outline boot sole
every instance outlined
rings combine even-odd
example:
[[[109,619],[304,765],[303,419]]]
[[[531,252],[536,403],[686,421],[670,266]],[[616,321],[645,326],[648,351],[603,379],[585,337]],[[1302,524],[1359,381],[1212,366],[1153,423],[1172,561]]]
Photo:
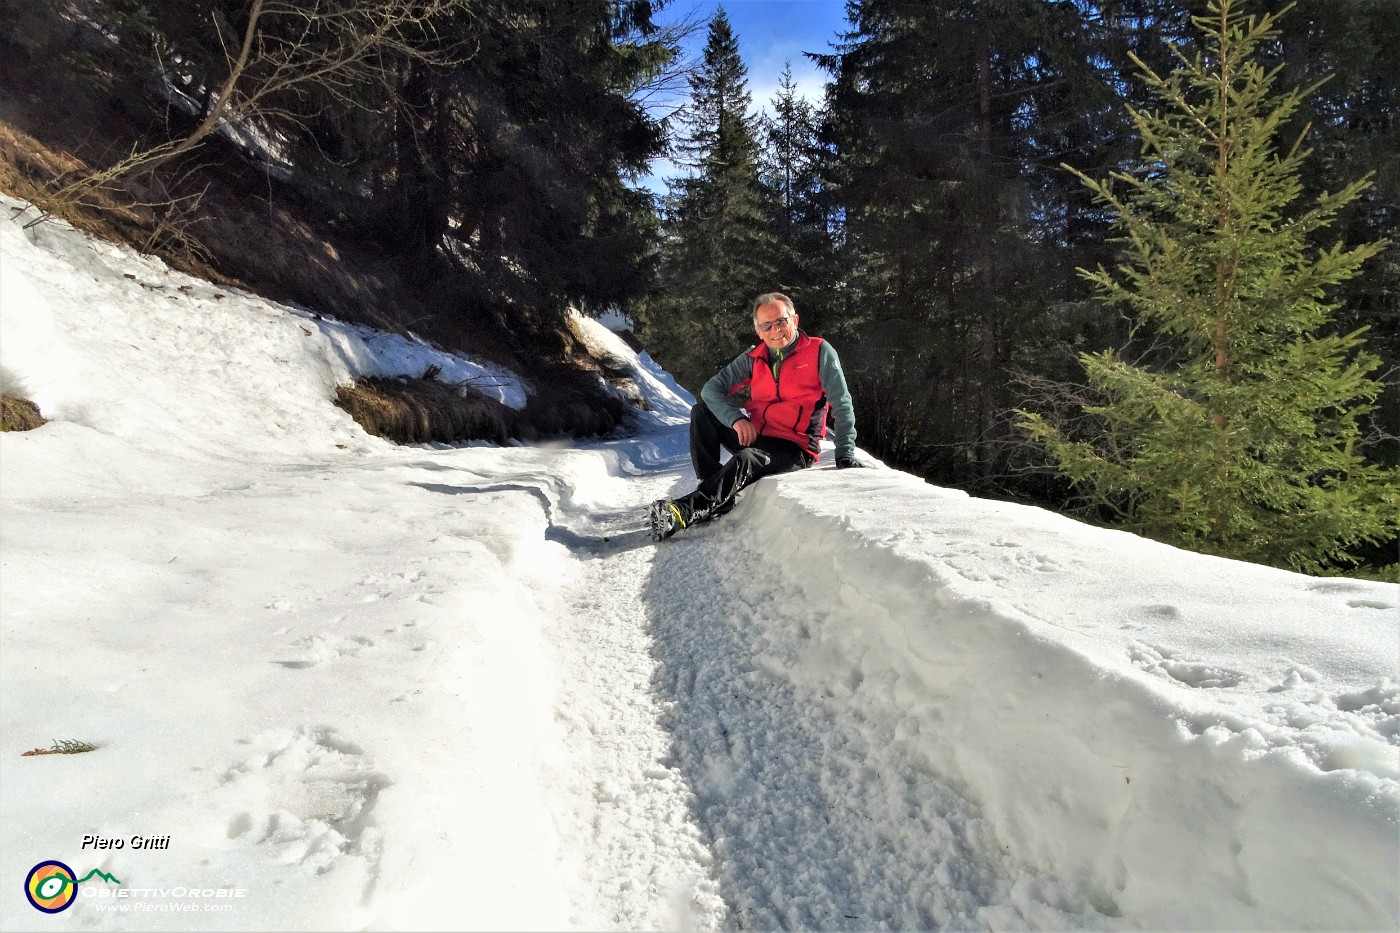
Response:
[[[650,504],[648,508],[648,520],[652,539],[658,542],[664,540],[674,534],[675,527],[670,520],[669,505],[664,499]]]

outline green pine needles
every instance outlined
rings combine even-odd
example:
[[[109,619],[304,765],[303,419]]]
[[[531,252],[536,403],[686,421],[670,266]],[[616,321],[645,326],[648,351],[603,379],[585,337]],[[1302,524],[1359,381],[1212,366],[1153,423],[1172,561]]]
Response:
[[[1143,140],[1140,164],[1101,182],[1079,175],[1113,217],[1123,242],[1122,263],[1115,269],[1080,270],[1108,305],[1128,311],[1140,339],[1153,345],[1135,362],[1122,352],[1085,353],[1080,357],[1095,397],[1073,423],[1022,410],[1019,424],[1100,512],[1116,516],[1124,527],[1187,548],[1316,574],[1354,569],[1364,548],[1392,542],[1400,532],[1400,473],[1364,460],[1364,419],[1381,390],[1378,358],[1364,349],[1363,330],[1341,335],[1330,329],[1337,306],[1327,296],[1387,244],[1383,241],[1352,248],[1317,248],[1312,241],[1370,183],[1363,179],[1301,206],[1300,166],[1308,154],[1300,137],[1284,152],[1276,142],[1284,124],[1314,87],[1280,93],[1273,88],[1278,69],[1266,70],[1254,58],[1274,35],[1277,15],[1244,16],[1241,0],[1213,0],[1208,14],[1194,20],[1205,41],[1194,56],[1175,50],[1180,65],[1165,78],[1133,58],[1161,105],[1156,112],[1129,111]]]

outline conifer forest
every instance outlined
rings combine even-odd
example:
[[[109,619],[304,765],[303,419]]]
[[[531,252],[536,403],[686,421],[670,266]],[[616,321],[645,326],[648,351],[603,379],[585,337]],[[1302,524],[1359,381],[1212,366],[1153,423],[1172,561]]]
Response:
[[[793,297],[804,329],[838,348],[855,401],[860,445],[892,466],[980,495],[1035,503],[1193,549],[1312,573],[1400,574],[1400,243],[1400,20],[1394,0],[847,0],[845,31],[809,54],[826,76],[821,99],[800,97],[789,70],[771,102],[754,100],[738,34],[723,11],[699,23],[703,52],[687,59],[668,3],[644,0],[0,0],[0,71],[42,75],[54,94],[96,94],[148,109],[153,85],[186,103],[127,147],[142,158],[116,171],[170,172],[213,125],[234,119],[277,142],[303,200],[426,281],[449,282],[462,309],[503,329],[551,327],[571,308],[629,316],[643,346],[690,390],[754,342],[749,299],[775,289]],[[661,158],[676,168],[658,193],[642,182]]]

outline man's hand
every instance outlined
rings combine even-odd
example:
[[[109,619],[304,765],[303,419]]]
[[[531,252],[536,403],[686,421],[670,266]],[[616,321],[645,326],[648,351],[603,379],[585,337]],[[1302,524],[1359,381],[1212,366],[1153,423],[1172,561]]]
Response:
[[[838,469],[859,468],[865,468],[868,466],[854,457],[846,456],[836,457],[836,466]]]
[[[738,437],[740,445],[746,447],[751,445],[756,439],[758,435],[758,431],[751,421],[746,418],[741,418],[732,425]]]

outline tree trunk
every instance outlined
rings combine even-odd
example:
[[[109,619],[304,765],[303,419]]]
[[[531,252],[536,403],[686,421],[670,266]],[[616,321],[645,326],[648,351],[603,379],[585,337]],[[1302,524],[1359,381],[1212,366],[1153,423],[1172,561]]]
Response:
[[[997,277],[993,266],[995,261],[992,239],[996,229],[994,205],[990,224],[985,225],[979,237],[979,262],[982,284],[979,352],[980,358],[980,400],[978,450],[979,471],[982,481],[989,483],[995,473],[995,442],[996,419],[995,390],[997,375],[995,290]],[[978,59],[979,81],[978,113],[979,117],[979,141],[983,172],[990,172],[992,149],[992,99],[990,49],[983,46]]]

